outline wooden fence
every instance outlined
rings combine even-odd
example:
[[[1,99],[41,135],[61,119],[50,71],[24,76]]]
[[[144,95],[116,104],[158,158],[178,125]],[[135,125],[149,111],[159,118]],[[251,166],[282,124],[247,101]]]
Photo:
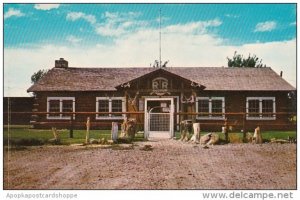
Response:
[[[214,115],[221,115],[225,117],[217,120],[215,119],[196,119],[196,116],[203,115],[208,115],[212,113],[181,112],[174,112],[174,119],[177,119],[177,116],[179,116],[179,120],[174,120],[174,128],[178,128],[181,120],[188,119],[192,119],[195,121],[200,122],[203,131],[207,127],[214,128],[221,131],[221,127],[224,126],[225,118],[227,126],[232,127],[236,130],[243,130],[244,132],[249,129],[252,130],[254,126],[262,126],[267,128],[277,129],[296,130],[295,112],[288,112],[266,113],[262,114],[267,115],[276,116],[276,120],[247,120],[247,115],[260,114],[258,113],[247,113],[243,112],[231,113],[214,113]],[[104,120],[92,118],[91,116],[112,114],[115,115],[119,115],[134,116],[143,120],[137,120],[137,124],[142,130],[144,126],[144,112],[4,112],[4,117],[8,123],[3,125],[11,125],[11,119],[12,115],[15,119],[18,115],[20,117],[29,115],[44,116],[54,114],[62,114],[70,117],[68,119],[46,120],[46,117],[42,118],[44,121],[39,120],[26,123],[27,125],[32,124],[31,125],[39,127],[43,126],[47,127],[58,126],[63,127],[70,130],[70,137],[73,137],[73,130],[79,127],[85,127],[86,119],[87,117],[91,117],[91,123],[93,127],[101,128],[106,127],[110,127],[112,121],[116,122],[120,125],[122,123],[122,119],[114,119]],[[78,116],[81,116],[79,121]],[[288,119],[295,119],[291,120]]]

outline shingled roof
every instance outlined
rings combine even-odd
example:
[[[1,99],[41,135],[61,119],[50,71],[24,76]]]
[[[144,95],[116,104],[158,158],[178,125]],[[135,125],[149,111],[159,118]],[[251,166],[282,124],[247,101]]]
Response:
[[[250,91],[290,91],[295,89],[281,77],[270,68],[238,68],[216,67],[171,67],[163,69],[182,77],[205,86],[205,90]],[[115,91],[117,86],[159,69],[155,68],[81,68],[69,67],[67,68],[53,68],[39,81],[28,89],[27,92],[50,91]]]

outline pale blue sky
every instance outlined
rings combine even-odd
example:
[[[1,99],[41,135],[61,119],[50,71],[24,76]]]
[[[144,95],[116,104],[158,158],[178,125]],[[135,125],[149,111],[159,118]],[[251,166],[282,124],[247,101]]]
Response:
[[[200,21],[206,21],[216,19],[222,22],[220,26],[208,28],[208,32],[215,34],[222,38],[226,39],[226,43],[231,44],[241,44],[257,42],[257,41],[264,42],[288,40],[295,38],[296,34],[296,4],[132,4],[61,4],[58,8],[54,8],[50,10],[40,10],[35,8],[34,4],[4,4],[4,13],[8,13],[9,10],[17,10],[21,12],[21,16],[15,15],[5,18],[4,41],[5,47],[27,46],[44,43],[64,44],[68,42],[64,38],[70,35],[80,38],[83,45],[93,45],[96,43],[104,43],[111,42],[114,36],[110,35],[104,35],[95,31],[95,28],[108,21],[108,17],[114,17],[113,13],[127,13],[121,17],[128,18],[116,22],[115,26],[118,27],[127,20],[132,21],[146,22],[141,27],[138,25],[128,25],[127,31],[131,32],[141,28],[157,28],[158,24],[156,20],[158,17],[158,10],[162,9],[163,22],[162,27],[165,27],[176,24],[183,24]],[[82,13],[90,17],[90,21],[81,16],[77,19],[71,20],[69,13]],[[107,17],[107,13],[113,14]],[[131,17],[128,13],[132,13]]]
[[[30,75],[39,69],[50,68],[54,66],[54,60],[63,57],[68,60],[71,66],[92,67],[126,67],[130,66],[141,67],[148,67],[158,56],[158,14],[160,8],[162,13],[162,55],[164,60],[170,60],[170,66],[227,66],[226,57],[231,57],[236,50],[246,55],[250,53],[262,58],[264,63],[271,67],[277,72],[284,71],[284,78],[295,86],[296,78],[296,4],[49,4],[4,4],[4,96],[26,96],[26,90],[30,85]],[[14,73],[17,69],[22,74],[17,78]]]

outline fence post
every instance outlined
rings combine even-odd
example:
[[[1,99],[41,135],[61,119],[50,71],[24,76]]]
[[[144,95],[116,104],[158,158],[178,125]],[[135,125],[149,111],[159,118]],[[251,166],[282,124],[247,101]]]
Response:
[[[246,129],[245,131],[246,126],[245,124],[246,122],[246,113],[243,113],[243,141],[246,141]]]
[[[112,122],[111,136],[111,140],[113,140],[113,142],[117,142],[118,136],[118,123],[116,122]]]
[[[224,121],[224,129],[225,141],[228,142],[229,142],[228,134],[228,130],[229,126],[228,128],[227,116]]]
[[[90,117],[87,117],[86,128],[87,128],[86,133],[86,144],[89,144],[89,140],[90,142],[89,138],[90,124],[91,126],[90,121]]]
[[[73,138],[73,114],[71,114],[70,127],[70,138]]]

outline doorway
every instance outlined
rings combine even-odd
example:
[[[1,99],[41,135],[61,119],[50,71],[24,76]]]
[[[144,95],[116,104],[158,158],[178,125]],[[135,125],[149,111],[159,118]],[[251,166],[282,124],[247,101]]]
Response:
[[[145,128],[144,126],[145,134],[145,138],[172,138],[174,135],[174,120],[173,116],[174,110],[174,99],[172,98],[146,98],[145,101]]]

